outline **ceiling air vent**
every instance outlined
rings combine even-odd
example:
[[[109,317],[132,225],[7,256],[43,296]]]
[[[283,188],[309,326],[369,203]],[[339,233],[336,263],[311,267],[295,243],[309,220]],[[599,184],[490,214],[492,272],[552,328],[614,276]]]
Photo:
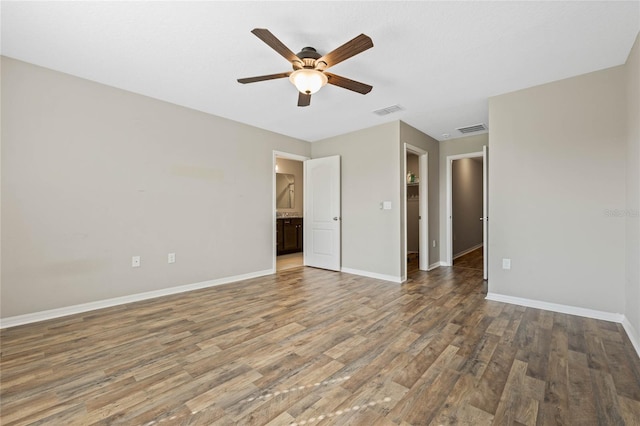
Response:
[[[379,116],[383,116],[394,113],[405,109],[402,106],[398,105],[393,105],[388,107],[374,111],[372,112],[375,114]]]
[[[487,127],[482,123],[474,125],[458,128],[457,129],[457,130],[464,134],[482,131],[486,131]]]

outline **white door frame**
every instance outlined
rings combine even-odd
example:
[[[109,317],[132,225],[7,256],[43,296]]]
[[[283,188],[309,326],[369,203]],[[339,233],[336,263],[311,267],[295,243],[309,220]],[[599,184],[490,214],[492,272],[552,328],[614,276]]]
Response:
[[[484,144],[483,149],[483,279],[488,281],[488,226],[489,228],[488,219],[488,160],[488,146]]]
[[[419,158],[419,215],[420,219],[419,226],[419,269],[425,271],[429,270],[429,243],[428,184],[428,152],[422,149],[406,143],[404,143],[403,170],[402,178],[404,215],[403,221],[404,225],[403,230],[404,240],[404,244],[401,250],[404,264],[404,272],[402,278],[403,283],[407,278],[407,256],[408,252],[407,241],[407,192],[406,177],[408,172],[407,167],[407,153],[416,154]]]
[[[447,156],[446,159],[446,200],[447,204],[446,217],[446,253],[445,266],[453,266],[453,261],[452,226],[452,161],[467,158],[483,158],[483,167],[486,160],[484,157],[484,151],[477,152],[462,154]],[[483,244],[486,245],[486,238],[483,234]],[[487,194],[483,194],[484,197]]]
[[[289,159],[303,162],[309,159],[309,157],[302,156],[295,154],[284,152],[274,150],[272,156],[272,210],[272,260],[272,264],[271,273],[276,273],[277,243],[277,218],[276,211],[277,213],[276,201],[277,197],[276,190],[276,162],[277,158]],[[304,221],[303,226],[304,228]]]

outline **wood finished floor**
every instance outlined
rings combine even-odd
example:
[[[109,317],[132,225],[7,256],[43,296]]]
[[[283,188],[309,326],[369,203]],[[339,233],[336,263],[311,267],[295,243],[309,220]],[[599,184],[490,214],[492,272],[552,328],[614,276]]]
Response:
[[[458,258],[453,260],[453,265],[456,267],[461,267],[474,269],[481,270],[483,269],[483,249],[484,248],[480,247]]]
[[[296,268],[261,278],[8,329],[1,331],[0,397],[1,425],[92,425],[293,425],[638,425],[640,417],[640,362],[621,326],[617,324],[484,300],[481,271],[461,267],[440,268],[430,272],[414,272],[405,285],[309,268]]]
[[[296,253],[281,255],[276,257],[276,271],[281,271],[294,268],[300,267],[304,265],[303,256],[303,252],[298,252],[300,253]]]

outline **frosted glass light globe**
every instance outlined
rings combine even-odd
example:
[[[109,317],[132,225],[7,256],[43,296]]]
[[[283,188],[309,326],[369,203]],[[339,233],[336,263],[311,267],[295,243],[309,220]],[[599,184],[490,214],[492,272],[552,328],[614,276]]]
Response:
[[[295,85],[298,90],[302,93],[310,95],[315,93],[322,87],[327,84],[328,80],[327,76],[323,73],[317,70],[311,69],[300,69],[295,71],[289,76],[289,80]]]

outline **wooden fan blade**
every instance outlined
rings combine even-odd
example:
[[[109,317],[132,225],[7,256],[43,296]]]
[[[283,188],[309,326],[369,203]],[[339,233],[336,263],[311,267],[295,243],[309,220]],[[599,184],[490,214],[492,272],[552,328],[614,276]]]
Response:
[[[255,28],[251,32],[259,38],[265,43],[286,59],[292,63],[302,61],[296,55],[267,29]]]
[[[362,94],[367,94],[372,90],[372,86],[353,80],[337,75],[328,72],[324,72],[328,79],[328,83],[334,85]]]
[[[360,34],[360,35],[351,40],[327,54],[318,59],[318,62],[322,61],[327,64],[326,69],[337,64],[370,48],[373,47],[373,43],[370,37],[369,37],[364,34]]]
[[[282,73],[267,75],[253,77],[247,78],[243,78],[236,80],[240,83],[244,84],[262,81],[283,78],[288,77],[292,73],[290,72],[286,72]]]
[[[310,104],[311,99],[311,95],[300,92],[297,93],[299,93],[298,102],[298,106],[301,107],[309,106]]]

